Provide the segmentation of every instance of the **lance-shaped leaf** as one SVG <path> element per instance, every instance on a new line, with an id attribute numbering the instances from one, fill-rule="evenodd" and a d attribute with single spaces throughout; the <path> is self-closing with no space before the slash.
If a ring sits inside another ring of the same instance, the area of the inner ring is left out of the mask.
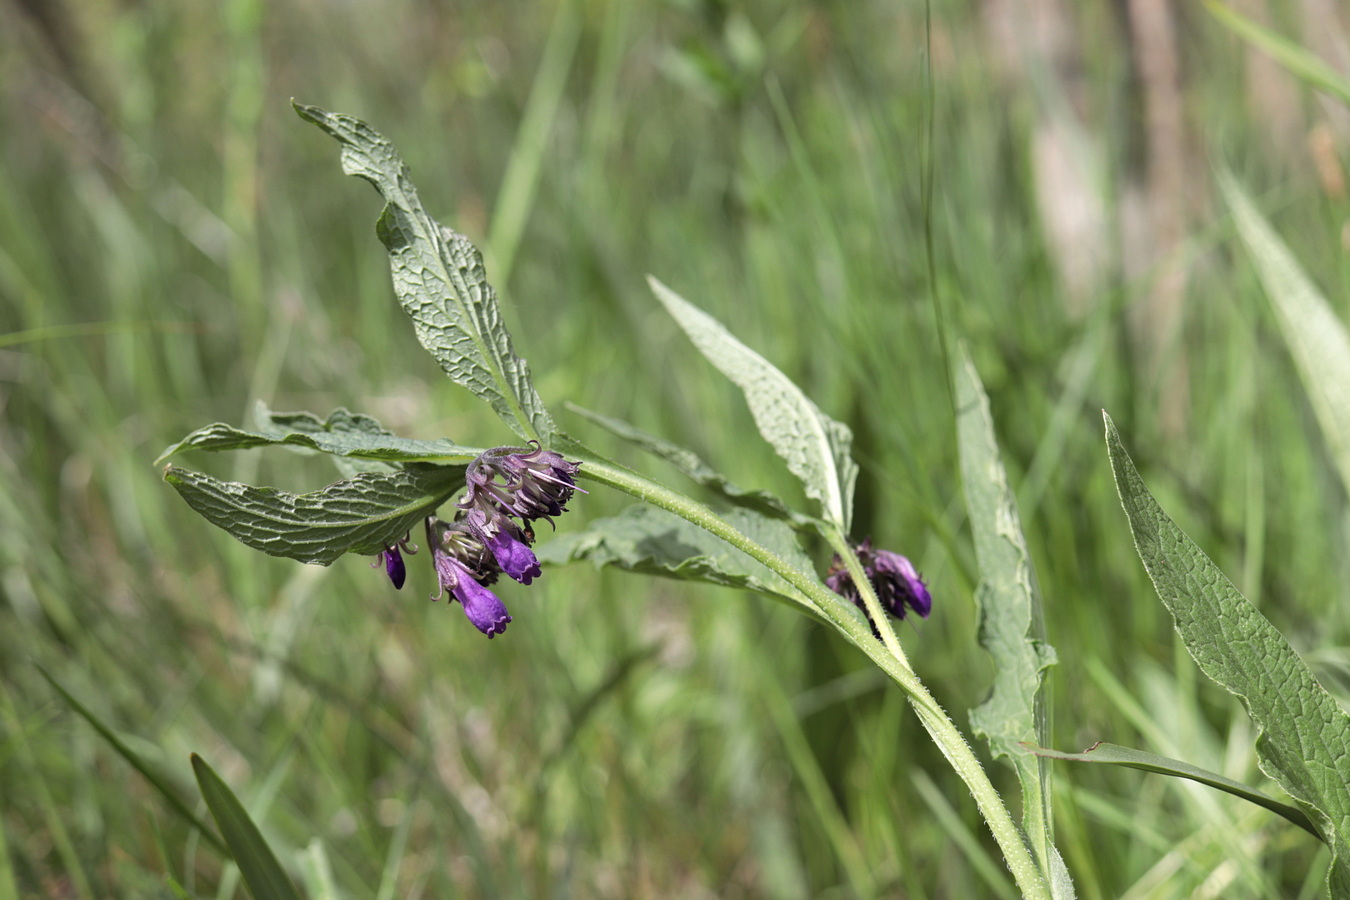
<path id="1" fill-rule="evenodd" d="M 345 410 L 337 410 L 325 423 L 308 414 L 286 414 L 293 430 L 271 429 L 265 432 L 249 431 L 219 422 L 198 429 L 164 451 L 159 462 L 185 450 L 227 451 L 281 445 L 305 448 L 337 456 L 393 462 L 469 462 L 481 451 L 462 447 L 447 440 L 418 440 L 399 437 L 383 430 L 376 432 L 364 428 L 352 429 L 343 427 L 352 415 Z"/>
<path id="2" fill-rule="evenodd" d="M 821 503 L 826 517 L 847 534 L 851 518 L 854 487 L 858 469 L 850 455 L 852 435 L 848 427 L 824 414 L 786 375 L 730 334 L 720 323 L 650 276 L 648 282 L 655 294 L 704 356 L 743 391 L 759 431 L 803 483 L 806 493 Z"/>
<path id="3" fill-rule="evenodd" d="M 1240 698 L 1260 732 L 1256 745 L 1261 770 L 1282 786 L 1311 820 L 1333 854 L 1327 883 L 1332 898 L 1350 898 L 1350 719 L 1277 629 L 1233 586 L 1218 567 L 1187 537 L 1150 494 L 1124 447 L 1109 416 L 1105 416 L 1107 444 L 1116 483 L 1141 559 L 1158 593 L 1173 616 L 1176 629 L 1196 663 L 1212 679 Z"/>
<path id="4" fill-rule="evenodd" d="M 567 408 L 630 443 L 668 462 L 683 474 L 712 491 L 728 503 L 772 517 L 790 520 L 798 527 L 810 527 L 813 520 L 789 509 L 783 501 L 769 492 L 743 489 L 712 468 L 692 451 L 651 434 L 627 422 L 568 403 Z"/>
<path id="5" fill-rule="evenodd" d="M 430 352 L 450 378 L 489 403 L 499 416 L 522 437 L 549 444 L 555 426 L 532 385 L 527 363 L 516 355 L 502 319 L 494 290 L 487 280 L 481 253 L 463 236 L 439 224 L 424 210 L 407 167 L 391 143 L 359 119 L 295 103 L 297 113 L 340 142 L 343 172 L 371 181 L 387 202 L 377 222 L 376 233 L 389 252 L 394 287 L 399 301 L 412 320 L 419 342 Z"/>
<path id="6" fill-rule="evenodd" d="M 958 440 L 963 485 L 981 577 L 977 595 L 979 610 L 979 640 L 995 662 L 995 675 L 988 698 L 969 714 L 973 729 L 987 740 L 996 757 L 1006 757 L 1018 774 L 1023 794 L 1022 826 L 1051 884 L 1068 879 L 1053 846 L 1049 764 L 1022 751 L 1023 742 L 1048 743 L 1047 711 L 1042 691 L 1043 671 L 1055 662 L 1055 652 L 1046 639 L 1039 596 L 1014 497 L 1001 462 L 988 399 L 976 370 L 963 345 L 954 357 Z M 1069 896 L 1069 892 L 1057 887 L 1055 896 Z"/>
<path id="7" fill-rule="evenodd" d="M 298 494 L 215 479 L 207 475 L 172 466 L 166 467 L 164 476 L 194 510 L 247 545 L 271 555 L 327 566 L 348 552 L 373 556 L 395 543 L 463 486 L 466 467 L 415 465 L 394 473 L 363 473 L 310 493 Z"/>
<path id="8" fill-rule="evenodd" d="M 1184 762 L 1144 751 L 1105 742 L 1099 742 L 1081 753 L 1072 753 L 1034 746 L 1025 746 L 1026 751 L 1037 756 L 1057 760 L 1121 766 L 1190 780 L 1226 792 L 1272 811 L 1315 836 L 1321 838 L 1309 818 L 1298 808 L 1281 802 L 1260 791 L 1221 775 Z"/>
<path id="9" fill-rule="evenodd" d="M 612 566 L 629 571 L 753 590 L 800 608 L 801 594 L 773 571 L 717 537 L 679 517 L 655 507 L 639 503 L 617 516 L 592 521 L 583 532 L 569 532 L 537 547 L 540 561 L 557 565 L 586 559 L 598 567 Z M 800 571 L 811 572 L 815 567 L 797 542 L 796 533 L 785 522 L 745 510 L 729 510 L 723 518 L 754 541 L 780 555 Z"/>
<path id="10" fill-rule="evenodd" d="M 1271 302 L 1334 462 L 1338 467 L 1343 484 L 1350 492 L 1350 334 L 1336 313 L 1300 267 L 1288 249 L 1233 178 L 1225 172 L 1220 172 L 1219 183 Z"/>

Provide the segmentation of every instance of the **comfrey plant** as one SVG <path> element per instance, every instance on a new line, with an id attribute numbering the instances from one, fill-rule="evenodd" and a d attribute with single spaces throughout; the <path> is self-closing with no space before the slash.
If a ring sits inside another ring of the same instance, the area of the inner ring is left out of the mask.
<path id="1" fill-rule="evenodd" d="M 489 449 L 397 437 L 371 418 L 339 409 L 326 418 L 259 409 L 257 431 L 217 423 L 190 434 L 163 454 L 283 445 L 327 453 L 345 477 L 321 490 L 303 495 L 223 481 L 170 465 L 164 477 L 194 509 L 250 546 L 274 555 L 328 566 L 349 552 L 374 557 L 395 588 L 404 586 L 408 556 L 426 550 L 443 596 L 459 601 L 472 624 L 491 639 L 513 621 L 493 586 L 502 574 L 525 586 L 541 575 L 541 564 L 579 560 L 743 588 L 789 603 L 826 624 L 870 659 L 904 692 L 922 725 L 969 789 L 1024 898 L 1073 898 L 1074 887 L 1054 843 L 1049 758 L 1116 764 L 1197 780 L 1260 804 L 1310 832 L 1331 849 L 1327 886 L 1334 897 L 1350 897 L 1350 720 L 1281 636 L 1165 514 L 1140 479 L 1111 421 L 1106 419 L 1108 455 L 1140 555 L 1193 658 L 1206 673 L 1242 699 L 1261 733 L 1256 747 L 1263 768 L 1293 799 L 1292 805 L 1185 763 L 1105 743 L 1082 755 L 1051 752 L 1043 675 L 1056 657 L 1044 633 L 1039 594 L 1012 493 L 1001 465 L 986 394 L 963 347 L 953 354 L 952 368 L 961 474 L 981 580 L 977 594 L 981 640 L 996 668 L 987 700 L 968 715 L 973 732 L 1014 769 L 1021 787 L 1018 819 L 995 790 L 978 755 L 914 671 L 892 625 L 894 619 L 931 614 L 934 595 L 908 558 L 848 537 L 855 476 L 850 430 L 821 411 L 786 376 L 704 313 L 653 278 L 653 293 L 705 357 L 743 390 L 757 428 L 820 507 L 812 513 L 793 510 L 771 494 L 738 488 L 689 451 L 609 417 L 577 410 L 578 416 L 669 462 L 716 498 L 711 506 L 608 460 L 557 428 L 504 326 L 479 254 L 466 238 L 438 224 L 423 209 L 406 168 L 390 143 L 359 120 L 298 104 L 296 112 L 340 142 L 342 170 L 372 182 L 387 201 L 376 229 L 390 256 L 394 287 L 419 339 L 451 379 L 487 402 L 520 441 Z M 554 524 L 575 496 L 578 479 L 627 493 L 641 502 L 620 515 L 571 529 L 535 548 L 536 524 Z M 197 768 L 207 799 L 257 896 L 289 896 L 256 888 L 277 871 L 255 869 L 257 832 L 224 827 L 244 814 L 221 799 L 223 786 L 202 764 Z M 1235 186 L 1225 188 L 1249 243 L 1277 274 L 1287 270 L 1282 248 Z M 822 539 L 836 554 L 824 575 L 800 543 L 805 534 Z M 420 525 L 426 548 L 411 542 Z"/>

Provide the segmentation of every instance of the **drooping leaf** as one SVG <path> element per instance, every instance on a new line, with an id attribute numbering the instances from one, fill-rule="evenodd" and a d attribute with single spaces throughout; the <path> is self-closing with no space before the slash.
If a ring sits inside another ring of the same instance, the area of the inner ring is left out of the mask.
<path id="1" fill-rule="evenodd" d="M 242 804 L 226 784 L 202 758 L 194 753 L 191 757 L 192 766 L 204 799 L 224 838 L 246 884 L 255 900 L 300 900 L 300 896 L 268 844 Z"/>
<path id="2" fill-rule="evenodd" d="M 377 234 L 388 251 L 397 298 L 413 322 L 417 337 L 450 378 L 486 401 L 519 436 L 549 445 L 555 425 L 532 384 L 527 363 L 516 355 L 501 316 L 493 287 L 488 283 L 481 254 L 467 238 L 437 223 L 423 208 L 407 167 L 391 143 L 361 120 L 293 102 L 296 113 L 340 142 L 343 172 L 371 181 L 387 202 L 377 222 Z"/>
<path id="3" fill-rule="evenodd" d="M 1184 762 L 1144 751 L 1104 742 L 1099 742 L 1081 753 L 1071 753 L 1035 746 L 1025 746 L 1026 751 L 1037 756 L 1057 760 L 1114 765 L 1191 780 L 1236 796 L 1274 812 L 1320 839 L 1320 835 L 1309 818 L 1298 808 L 1281 802 L 1260 791 L 1221 775 Z"/>
<path id="4" fill-rule="evenodd" d="M 611 566 L 635 572 L 747 589 L 799 605 L 801 594 L 773 571 L 708 532 L 671 513 L 640 503 L 615 516 L 592 521 L 584 531 L 565 533 L 535 548 L 540 561 L 557 565 L 586 559 L 598 567 Z M 722 517 L 753 540 L 782 556 L 803 572 L 814 571 L 810 558 L 801 550 L 794 531 L 785 522 L 745 510 L 730 510 Z"/>
<path id="5" fill-rule="evenodd" d="M 1282 786 L 1306 814 L 1333 853 L 1327 887 L 1334 898 L 1350 897 L 1350 719 L 1277 629 L 1233 586 L 1219 568 L 1188 538 L 1153 498 L 1128 455 L 1109 416 L 1105 416 L 1107 444 L 1116 483 L 1141 559 L 1158 593 L 1173 616 L 1177 632 L 1200 668 L 1212 679 L 1240 698 L 1260 732 L 1256 745 L 1261 770 Z"/>
<path id="6" fill-rule="evenodd" d="M 852 435 L 848 427 L 824 414 L 786 375 L 730 334 L 718 321 L 688 302 L 650 275 L 648 280 L 653 292 L 703 355 L 742 389 L 759 431 L 802 482 L 807 494 L 821 503 L 826 517 L 846 534 L 849 528 L 857 467 L 851 456 Z"/>
<path id="7" fill-rule="evenodd" d="M 1235 180 L 1227 172 L 1219 172 L 1219 182 L 1242 237 L 1254 261 L 1298 370 L 1332 457 L 1338 468 L 1343 483 L 1350 492 L 1350 332 L 1301 268 L 1288 249 Z"/>
<path id="8" fill-rule="evenodd" d="M 391 474 L 364 473 L 310 493 L 298 494 L 215 479 L 204 474 L 172 466 L 166 467 L 164 476 L 194 510 L 247 545 L 271 555 L 327 565 L 349 552 L 371 556 L 392 545 L 464 485 L 465 466 L 431 466 L 418 464 Z"/>
<path id="9" fill-rule="evenodd" d="M 970 713 L 971 727 L 988 741 L 995 756 L 1006 758 L 1017 772 L 1023 793 L 1022 826 L 1051 885 L 1058 857 L 1054 850 L 1048 763 L 1021 751 L 1022 742 L 1048 742 L 1047 704 L 1042 693 L 1044 671 L 1056 662 L 1053 647 L 1047 642 L 1039 595 L 1014 496 L 1001 461 L 988 400 L 978 374 L 963 345 L 954 358 L 958 443 L 963 486 L 981 577 L 977 593 L 980 642 L 996 663 L 994 680 L 987 699 Z M 1055 888 L 1057 898 L 1073 895 L 1070 888 Z"/>
<path id="10" fill-rule="evenodd" d="M 800 526 L 807 527 L 811 520 L 789 509 L 783 501 L 769 492 L 743 489 L 709 466 L 694 452 L 646 432 L 627 422 L 568 403 L 569 409 L 617 436 L 668 462 L 685 475 L 715 493 L 728 503 L 746 508 L 770 517 L 787 519 Z"/>
<path id="11" fill-rule="evenodd" d="M 311 416 L 310 420 L 298 419 L 302 414 L 288 414 L 293 430 L 260 432 L 249 431 L 222 423 L 215 423 L 196 430 L 164 451 L 159 462 L 185 450 L 223 451 L 248 449 L 265 446 L 288 445 L 310 449 L 338 456 L 394 462 L 430 462 L 443 463 L 471 461 L 481 450 L 462 447 L 447 440 L 418 440 L 399 437 L 388 432 L 374 433 L 370 431 L 340 427 L 352 416 L 345 410 L 338 410 L 324 423 Z"/>

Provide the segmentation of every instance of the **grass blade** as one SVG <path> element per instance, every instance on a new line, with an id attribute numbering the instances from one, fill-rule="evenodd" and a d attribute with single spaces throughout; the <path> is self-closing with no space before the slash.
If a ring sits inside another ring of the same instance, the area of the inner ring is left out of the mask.
<path id="1" fill-rule="evenodd" d="M 34 664 L 39 672 L 76 712 L 89 723 L 110 746 L 154 787 L 167 802 L 171 810 L 196 829 L 205 841 L 222 854 L 229 853 L 220 838 L 196 815 L 165 778 L 119 738 L 115 732 L 83 704 L 40 664 Z"/>
<path id="2" fill-rule="evenodd" d="M 1201 0 L 1212 15 L 1242 39 L 1266 53 L 1292 74 L 1312 87 L 1350 103 L 1350 82 L 1336 70 L 1304 47 L 1245 17 L 1218 0 Z"/>
<path id="3" fill-rule="evenodd" d="M 1067 761 L 1114 765 L 1191 780 L 1236 796 L 1263 807 L 1282 817 L 1320 839 L 1320 835 L 1310 819 L 1298 808 L 1281 802 L 1260 791 L 1232 779 L 1179 760 L 1107 742 L 1099 742 L 1081 753 L 1069 753 L 1041 747 L 1026 746 L 1026 751 L 1039 757 Z"/>
<path id="4" fill-rule="evenodd" d="M 299 895 L 257 827 L 232 791 L 200 756 L 192 753 L 191 762 L 204 799 L 225 840 L 243 878 L 255 900 L 300 900 Z"/>
<path id="5" fill-rule="evenodd" d="M 1296 363 L 1307 394 L 1346 490 L 1350 492 L 1350 333 L 1243 190 L 1227 172 L 1219 172 L 1219 182 L 1243 240 L 1247 246 L 1276 314 L 1283 334 Z"/>

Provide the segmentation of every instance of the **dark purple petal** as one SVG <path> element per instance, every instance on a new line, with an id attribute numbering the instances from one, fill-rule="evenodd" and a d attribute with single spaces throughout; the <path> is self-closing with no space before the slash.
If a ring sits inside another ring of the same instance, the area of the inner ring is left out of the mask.
<path id="1" fill-rule="evenodd" d="M 406 576 L 406 569 L 404 561 L 397 545 L 385 549 L 383 554 L 385 562 L 386 572 L 390 580 L 396 589 L 401 589 L 405 582 Z"/>
<path id="2" fill-rule="evenodd" d="M 479 630 L 490 638 L 505 631 L 507 625 L 512 619 L 501 600 L 489 589 L 466 574 L 451 591 L 461 603 L 468 618 Z"/>
<path id="3" fill-rule="evenodd" d="M 514 527 L 502 527 L 485 543 L 504 573 L 522 584 L 530 584 L 533 578 L 541 576 L 541 569 L 536 556 L 529 547 L 512 533 Z"/>

